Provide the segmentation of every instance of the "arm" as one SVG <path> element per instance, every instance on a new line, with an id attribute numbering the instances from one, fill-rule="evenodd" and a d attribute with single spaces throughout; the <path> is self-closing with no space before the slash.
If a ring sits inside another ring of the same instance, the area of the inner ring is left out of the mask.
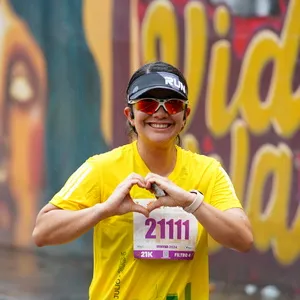
<path id="1" fill-rule="evenodd" d="M 216 172 L 216 178 L 213 183 L 212 192 L 209 203 L 203 201 L 201 205 L 193 213 L 197 219 L 203 226 L 208 233 L 219 243 L 227 247 L 243 252 L 249 251 L 253 243 L 253 237 L 249 220 L 242 209 L 240 203 L 237 198 L 231 182 L 225 171 L 220 166 Z M 151 183 L 155 183 L 168 194 L 167 196 L 161 197 L 148 205 L 149 212 L 161 206 L 176 206 L 187 207 L 195 200 L 195 194 L 186 191 L 174 184 L 168 179 L 155 174 L 149 173 L 146 178 Z"/>
<path id="2" fill-rule="evenodd" d="M 211 236 L 211 237 L 224 246 L 243 252 L 249 251 L 253 244 L 253 236 L 250 223 L 240 204 L 235 192 L 233 185 L 226 171 L 219 165 L 215 171 L 216 176 L 213 185 L 209 203 L 203 202 L 200 206 L 194 213 L 195 216 Z"/>
<path id="3" fill-rule="evenodd" d="M 253 237 L 250 223 L 247 217 L 242 209 L 238 208 L 232 208 L 225 211 L 220 211 L 220 210 L 205 202 L 203 202 L 200 206 L 194 213 L 194 215 L 212 237 L 215 240 L 219 243 L 225 246 L 236 250 L 242 252 L 246 252 L 250 250 L 252 246 L 253 242 Z"/>
<path id="4" fill-rule="evenodd" d="M 61 209 L 49 203 L 41 210 L 37 217 L 36 224 L 32 234 L 35 244 L 40 247 L 48 245 L 62 244 L 67 243 L 81 236 L 102 220 L 110 216 L 109 212 L 105 206 L 105 203 L 101 204 L 97 204 L 91 207 L 75 211 Z"/>
<path id="5" fill-rule="evenodd" d="M 148 211 L 143 207 L 133 202 L 129 194 L 133 184 L 145 188 L 144 179 L 137 174 L 130 174 L 124 181 L 119 184 L 111 195 L 105 202 L 101 203 L 99 198 L 98 203 L 82 208 L 74 206 L 74 198 L 76 194 L 82 195 L 83 199 L 87 193 L 82 193 L 82 190 L 79 185 L 72 193 L 73 198 L 72 203 L 74 209 L 61 209 L 50 203 L 43 208 L 38 215 L 35 227 L 33 231 L 33 239 L 38 247 L 49 245 L 63 244 L 71 241 L 77 238 L 99 223 L 100 221 L 112 216 L 125 214 L 129 212 L 138 212 L 148 216 Z M 63 205 L 71 207 L 70 200 L 66 199 L 63 199 L 59 202 Z M 69 193 L 67 189 L 63 189 L 64 193 Z M 83 201 L 81 200 L 80 204 L 83 205 Z M 73 188 L 74 184 L 70 187 Z M 87 183 L 83 181 L 85 185 Z M 78 190 L 81 190 L 80 194 Z M 92 204 L 94 201 L 90 201 Z"/>

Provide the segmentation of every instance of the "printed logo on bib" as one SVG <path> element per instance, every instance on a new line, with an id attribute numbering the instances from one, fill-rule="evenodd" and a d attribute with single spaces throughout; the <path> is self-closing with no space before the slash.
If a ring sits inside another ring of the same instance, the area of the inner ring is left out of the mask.
<path id="1" fill-rule="evenodd" d="M 193 215 L 186 212 L 181 207 L 162 207 L 151 212 L 149 218 L 147 218 L 143 215 L 138 213 L 134 213 L 134 257 L 141 259 L 161 259 L 184 260 L 193 260 L 198 232 L 198 221 Z M 152 199 L 138 199 L 135 202 L 146 207 L 147 205 Z"/>

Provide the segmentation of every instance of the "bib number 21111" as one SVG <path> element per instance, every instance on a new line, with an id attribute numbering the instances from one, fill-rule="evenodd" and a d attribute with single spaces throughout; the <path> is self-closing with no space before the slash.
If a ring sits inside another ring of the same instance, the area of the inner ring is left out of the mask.
<path id="1" fill-rule="evenodd" d="M 147 218 L 143 215 L 138 213 L 134 213 L 134 257 L 140 259 L 160 259 L 183 260 L 192 260 L 194 256 L 198 232 L 198 221 L 193 215 L 186 212 L 181 207 L 162 207 L 151 212 L 149 217 Z M 144 199 L 142 200 L 136 200 L 138 204 L 146 205 L 152 200 Z"/>
<path id="2" fill-rule="evenodd" d="M 147 233 L 146 231 L 145 238 L 148 239 L 154 239 L 158 238 L 165 239 L 189 240 L 189 235 L 190 223 L 189 219 L 184 221 L 180 219 L 176 221 L 173 219 L 167 220 L 164 218 L 158 221 L 153 218 L 149 218 L 145 220 L 145 224 L 148 228 Z M 160 236 L 158 237 L 156 233 L 156 232 L 159 227 Z M 166 235 L 167 232 L 167 237 Z"/>

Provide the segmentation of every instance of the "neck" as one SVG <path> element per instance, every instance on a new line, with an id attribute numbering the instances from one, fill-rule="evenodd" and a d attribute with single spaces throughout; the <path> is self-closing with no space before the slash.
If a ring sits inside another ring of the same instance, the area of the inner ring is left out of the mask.
<path id="1" fill-rule="evenodd" d="M 157 145 L 152 145 L 142 142 L 138 139 L 137 143 L 138 151 L 141 157 L 150 171 L 161 176 L 165 176 L 166 177 L 172 172 L 175 167 L 176 163 L 177 153 L 174 141 L 170 142 L 172 143 Z"/>

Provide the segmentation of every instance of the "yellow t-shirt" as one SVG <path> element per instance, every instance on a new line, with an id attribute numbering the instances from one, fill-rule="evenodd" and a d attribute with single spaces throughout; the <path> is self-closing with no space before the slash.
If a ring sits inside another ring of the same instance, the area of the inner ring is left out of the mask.
<path id="1" fill-rule="evenodd" d="M 209 296 L 208 256 L 207 233 L 199 223 L 198 230 L 198 235 L 195 254 L 193 260 L 147 260 L 133 258 L 133 214 L 129 213 L 125 215 L 111 217 L 101 221 L 94 227 L 94 272 L 89 294 L 91 300 L 106 300 L 110 299 L 131 300 L 207 300 Z M 91 157 L 71 176 L 64 186 L 53 198 L 50 203 L 62 209 L 77 210 L 92 206 L 100 202 L 104 202 L 113 192 L 118 184 L 134 171 L 144 177 L 150 172 L 138 153 L 136 141 L 130 144 L 120 147 L 106 153 Z M 232 208 L 241 207 L 229 177 L 220 165 L 215 159 L 193 153 L 177 146 L 177 159 L 175 167 L 169 178 L 176 184 L 186 190 L 196 189 L 202 192 L 204 196 L 204 201 L 221 210 Z M 134 186 L 130 193 L 133 199 L 148 198 L 155 198 L 151 192 Z"/>

